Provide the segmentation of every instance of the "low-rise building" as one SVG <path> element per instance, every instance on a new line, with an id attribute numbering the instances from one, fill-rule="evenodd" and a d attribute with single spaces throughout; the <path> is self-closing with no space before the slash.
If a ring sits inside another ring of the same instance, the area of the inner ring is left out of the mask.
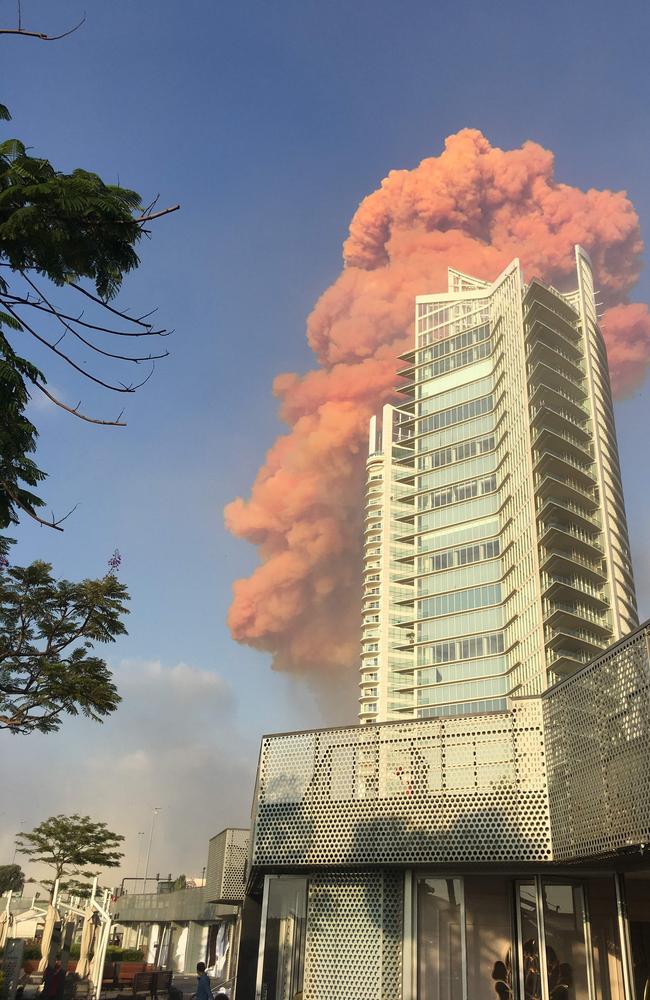
<path id="1" fill-rule="evenodd" d="M 122 946 L 142 948 L 146 961 L 178 973 L 193 972 L 198 961 L 204 961 L 218 982 L 230 980 L 234 973 L 240 909 L 243 897 L 249 830 L 227 828 L 209 840 L 205 885 L 160 893 L 124 893 L 116 899 L 113 906 L 113 921 L 122 931 Z"/>

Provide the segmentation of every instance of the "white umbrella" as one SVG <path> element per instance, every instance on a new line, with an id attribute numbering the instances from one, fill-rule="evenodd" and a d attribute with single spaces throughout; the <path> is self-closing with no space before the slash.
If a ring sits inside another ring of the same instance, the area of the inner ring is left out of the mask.
<path id="1" fill-rule="evenodd" d="M 93 908 L 89 906 L 85 911 L 80 947 L 80 954 L 76 969 L 76 974 L 81 978 L 86 978 L 90 972 L 94 949 L 97 926 L 93 918 L 94 913 Z"/>
<path id="2" fill-rule="evenodd" d="M 7 938 L 10 920 L 10 915 L 5 909 L 0 915 L 0 948 L 4 947 Z"/>
<path id="3" fill-rule="evenodd" d="M 41 943 L 41 958 L 38 968 L 38 972 L 44 972 L 47 967 L 49 956 L 55 925 L 59 919 L 59 913 L 54 905 L 49 903 L 46 915 Z"/>

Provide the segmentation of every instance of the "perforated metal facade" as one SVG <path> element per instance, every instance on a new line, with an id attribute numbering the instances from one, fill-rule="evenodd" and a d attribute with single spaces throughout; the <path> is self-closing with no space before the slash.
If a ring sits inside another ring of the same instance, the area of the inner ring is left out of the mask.
<path id="1" fill-rule="evenodd" d="M 551 853 L 541 708 L 537 699 L 525 699 L 506 712 L 449 719 L 435 719 L 273 736 L 263 740 L 258 781 L 251 863 L 257 867 L 305 867 L 325 865 L 400 865 L 457 862 L 546 861 Z"/>
<path id="2" fill-rule="evenodd" d="M 303 992 L 304 1000 L 376 1000 L 380 997 L 401 998 L 402 984 L 403 891 L 403 877 L 395 872 L 332 873 L 310 879 L 308 903 L 304 985 Z"/>
<path id="3" fill-rule="evenodd" d="M 249 831 L 245 829 L 227 828 L 211 839 L 209 843 L 208 861 L 206 873 L 206 886 L 207 898 L 214 901 L 231 902 L 241 902 L 244 896 L 246 868 L 249 838 Z"/>
<path id="4" fill-rule="evenodd" d="M 650 669 L 649 654 L 650 626 L 645 624 L 582 670 L 545 694 L 543 702 L 548 762 L 550 810 L 554 853 L 558 860 L 608 854 L 634 845 L 650 843 Z"/>

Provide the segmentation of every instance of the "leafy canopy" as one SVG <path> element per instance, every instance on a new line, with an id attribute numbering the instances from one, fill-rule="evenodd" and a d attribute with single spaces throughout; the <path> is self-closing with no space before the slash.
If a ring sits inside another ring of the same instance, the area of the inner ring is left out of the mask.
<path id="1" fill-rule="evenodd" d="M 0 865 L 0 896 L 10 891 L 21 892 L 24 886 L 25 878 L 24 873 L 18 864 L 13 864 Z"/>
<path id="2" fill-rule="evenodd" d="M 45 503 L 35 490 L 46 475 L 30 458 L 36 447 L 37 429 L 24 412 L 35 386 L 51 398 L 44 373 L 25 356 L 31 338 L 52 351 L 88 379 L 119 392 L 132 392 L 138 386 L 108 383 L 90 373 L 83 358 L 78 364 L 57 345 L 65 337 L 104 357 L 136 363 L 165 355 L 128 356 L 107 351 L 89 339 L 89 332 L 124 337 L 161 335 L 165 333 L 106 305 L 119 290 L 124 275 L 139 265 L 135 247 L 144 233 L 143 223 L 153 216 L 142 213 L 141 197 L 134 191 L 105 183 L 97 174 L 81 169 L 60 173 L 47 159 L 32 156 L 21 141 L 13 137 L 0 143 L 0 529 L 18 521 L 20 510 L 33 516 Z M 63 313 L 34 283 L 41 276 L 57 286 L 73 287 L 86 298 L 137 327 L 135 332 L 119 331 Z M 53 342 L 35 328 L 35 321 L 25 319 L 26 312 L 56 323 L 59 331 Z M 81 279 L 88 279 L 94 286 L 98 299 L 76 284 Z M 0 120 L 10 120 L 8 109 L 0 104 Z M 74 409 L 52 400 L 82 419 L 88 419 Z M 116 421 L 89 420 L 90 422 L 120 424 Z"/>
<path id="3" fill-rule="evenodd" d="M 52 890 L 55 880 L 59 879 L 61 888 L 75 884 L 75 879 L 80 876 L 88 878 L 97 875 L 100 869 L 118 867 L 124 854 L 118 849 L 125 838 L 109 830 L 106 823 L 93 821 L 90 817 L 76 814 L 70 816 L 60 815 L 50 817 L 28 833 L 17 834 L 18 851 L 28 856 L 31 862 L 41 864 L 51 869 L 52 879 L 42 882 Z"/>
<path id="4" fill-rule="evenodd" d="M 112 572 L 99 579 L 88 579 L 78 583 L 54 579 L 48 563 L 37 561 L 26 567 L 6 567 L 0 574 L 0 729 L 7 729 L 14 733 L 49 732 L 58 730 L 64 715 L 84 715 L 97 721 L 114 711 L 121 700 L 106 662 L 92 653 L 94 642 L 107 643 L 127 632 L 121 618 L 129 613 L 126 604 L 130 597 L 126 588 Z"/>

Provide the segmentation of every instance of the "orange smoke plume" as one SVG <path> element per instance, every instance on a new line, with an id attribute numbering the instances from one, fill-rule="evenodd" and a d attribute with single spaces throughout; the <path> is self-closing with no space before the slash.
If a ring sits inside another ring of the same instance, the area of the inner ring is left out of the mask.
<path id="1" fill-rule="evenodd" d="M 364 199 L 353 217 L 344 247 L 344 269 L 317 303 L 307 322 L 307 337 L 321 367 L 302 376 L 291 373 L 277 376 L 274 387 L 282 417 L 291 430 L 275 442 L 257 476 L 249 501 L 239 498 L 227 506 L 224 517 L 231 533 L 258 546 L 261 564 L 249 578 L 236 581 L 228 622 L 235 639 L 272 653 L 274 667 L 338 685 L 345 675 L 354 685 L 359 650 L 363 496 L 368 418 L 393 397 L 398 354 L 413 346 L 414 295 L 445 290 L 447 265 L 486 279 L 492 279 L 518 255 L 527 278 L 537 275 L 564 288 L 575 282 L 574 244 L 580 243 L 590 254 L 606 312 L 603 321 L 615 394 L 627 393 L 640 383 L 650 362 L 650 316 L 645 305 L 626 304 L 626 295 L 638 279 L 642 247 L 637 216 L 624 192 L 582 191 L 553 179 L 553 154 L 531 141 L 510 152 L 493 147 L 478 130 L 466 129 L 447 139 L 442 155 L 424 160 L 413 170 L 392 171 L 376 191 Z"/>

